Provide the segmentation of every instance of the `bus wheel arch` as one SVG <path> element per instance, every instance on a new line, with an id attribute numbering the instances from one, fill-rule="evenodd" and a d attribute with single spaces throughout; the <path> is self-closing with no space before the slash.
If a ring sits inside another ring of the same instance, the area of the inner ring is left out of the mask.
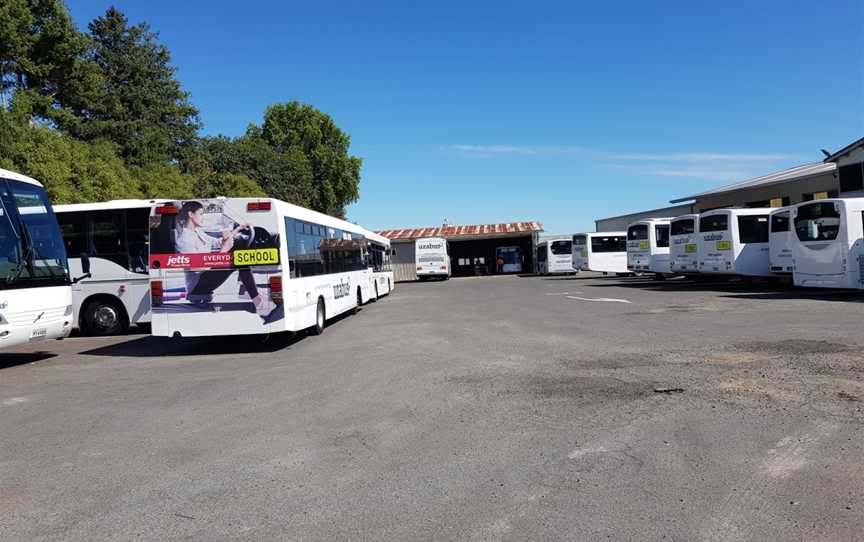
<path id="1" fill-rule="evenodd" d="M 96 294 L 87 298 L 81 305 L 82 309 L 79 318 L 79 328 L 88 335 L 103 336 L 115 335 L 125 332 L 130 324 L 129 317 L 122 301 L 115 296 L 108 294 Z"/>
<path id="2" fill-rule="evenodd" d="M 326 305 L 323 297 L 319 296 L 317 301 L 315 323 L 310 330 L 313 335 L 321 335 L 325 329 L 326 323 Z"/>

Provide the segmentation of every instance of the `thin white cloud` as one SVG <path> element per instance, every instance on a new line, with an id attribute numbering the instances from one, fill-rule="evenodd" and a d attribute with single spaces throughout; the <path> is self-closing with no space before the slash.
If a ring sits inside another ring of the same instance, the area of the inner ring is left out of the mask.
<path id="1" fill-rule="evenodd" d="M 730 181 L 744 179 L 763 174 L 774 164 L 796 160 L 795 156 L 776 153 L 740 153 L 694 152 L 644 153 L 601 151 L 575 146 L 472 145 L 443 145 L 443 150 L 468 158 L 525 157 L 573 157 L 596 163 L 603 167 L 626 170 L 643 175 L 667 177 Z"/>
<path id="2" fill-rule="evenodd" d="M 457 144 L 453 145 L 445 145 L 443 149 L 469 157 L 520 156 L 572 156 L 617 161 L 678 162 L 776 162 L 794 159 L 794 156 L 781 154 L 735 153 L 697 152 L 675 153 L 635 153 L 599 151 L 576 146 L 530 146 L 508 145 L 474 145 Z"/>

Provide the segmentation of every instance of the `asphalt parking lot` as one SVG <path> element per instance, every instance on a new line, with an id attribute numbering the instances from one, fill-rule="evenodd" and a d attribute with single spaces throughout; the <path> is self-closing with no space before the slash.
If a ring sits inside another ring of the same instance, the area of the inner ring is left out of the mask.
<path id="1" fill-rule="evenodd" d="M 4 352 L 0 362 L 0 540 L 350 540 L 862 540 L 864 520 L 864 295 L 753 285 L 608 278 L 585 274 L 571 278 L 499 277 L 397 285 L 396 293 L 332 324 L 321 337 L 281 337 L 262 342 L 236 338 L 176 341 L 136 335 L 102 339 L 78 337 L 42 345 L 44 353 Z"/>

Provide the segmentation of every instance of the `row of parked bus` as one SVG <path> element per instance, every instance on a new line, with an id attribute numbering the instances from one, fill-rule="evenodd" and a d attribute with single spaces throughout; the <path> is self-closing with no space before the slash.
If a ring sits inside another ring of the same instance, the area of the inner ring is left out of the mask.
<path id="1" fill-rule="evenodd" d="M 134 324 L 151 324 L 154 336 L 203 336 L 229 334 L 261 334 L 308 329 L 320 334 L 330 319 L 390 293 L 394 287 L 389 240 L 355 224 L 271 198 L 218 198 L 182 201 L 160 200 L 122 200 L 97 203 L 52 206 L 40 182 L 12 171 L 0 171 L 0 348 L 67 336 L 74 327 L 93 335 L 117 334 Z"/>
<path id="2" fill-rule="evenodd" d="M 811 201 L 780 208 L 747 208 L 719 209 L 671 218 L 649 218 L 630 224 L 626 231 L 575 234 L 569 241 L 571 260 L 568 269 L 564 254 L 568 239 L 549 239 L 538 245 L 549 264 L 539 270 L 543 273 L 561 273 L 581 270 L 620 274 L 653 274 L 659 277 L 681 275 L 699 279 L 706 276 L 779 277 L 791 278 L 795 286 L 858 289 L 864 289 L 864 198 L 837 198 Z"/>

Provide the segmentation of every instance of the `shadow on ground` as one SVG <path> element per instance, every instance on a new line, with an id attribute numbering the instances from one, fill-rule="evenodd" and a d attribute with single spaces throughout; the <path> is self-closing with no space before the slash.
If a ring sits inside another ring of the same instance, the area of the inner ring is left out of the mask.
<path id="1" fill-rule="evenodd" d="M 625 278 L 617 277 L 608 277 L 618 279 L 615 283 L 590 284 L 589 287 L 605 288 L 612 287 L 633 288 L 661 292 L 676 292 L 693 291 L 714 292 L 722 294 L 718 297 L 745 299 L 812 300 L 851 302 L 864 302 L 864 291 L 796 287 L 768 280 L 702 280 L 698 281 L 680 278 L 661 280 L 644 277 Z"/>
<path id="2" fill-rule="evenodd" d="M 201 337 L 182 337 L 176 338 L 147 336 L 115 344 L 80 352 L 84 355 L 105 356 L 153 357 L 200 355 L 244 354 L 253 353 L 270 353 L 291 347 L 308 336 L 308 331 L 295 332 L 284 332 L 265 335 L 244 335 Z M 351 312 L 330 319 L 327 324 L 327 329 L 340 324 Z"/>
<path id="3" fill-rule="evenodd" d="M 10 353 L 0 354 L 0 369 L 4 369 L 12 367 L 36 362 L 51 358 L 56 357 L 57 353 L 47 352 L 31 352 L 29 353 Z"/>

